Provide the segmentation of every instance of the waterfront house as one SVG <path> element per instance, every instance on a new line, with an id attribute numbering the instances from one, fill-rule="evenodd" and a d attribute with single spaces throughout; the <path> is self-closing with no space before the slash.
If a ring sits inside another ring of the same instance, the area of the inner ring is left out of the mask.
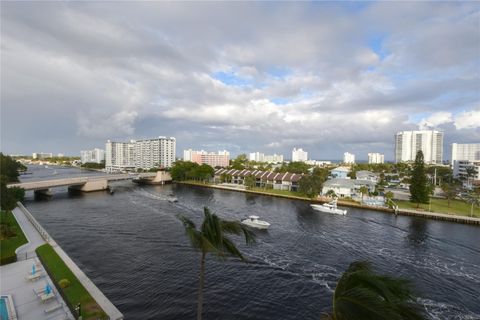
<path id="1" fill-rule="evenodd" d="M 218 169 L 215 171 L 214 182 L 224 182 L 244 185 L 246 177 L 252 176 L 255 180 L 255 186 L 261 188 L 267 188 L 279 190 L 298 191 L 298 183 L 302 176 L 301 174 L 287 173 L 289 172 L 284 173 L 256 170 L 251 170 L 243 169 L 245 170 L 227 169 Z"/>
<path id="2" fill-rule="evenodd" d="M 349 172 L 351 171 L 349 167 L 340 166 L 331 170 L 330 173 L 331 178 L 333 178 L 346 179 Z"/>
<path id="3" fill-rule="evenodd" d="M 370 192 L 374 192 L 376 183 L 372 181 L 368 180 L 348 179 L 335 178 L 326 181 L 323 186 L 322 191 L 322 195 L 326 195 L 330 190 L 333 190 L 337 196 L 342 198 L 345 197 L 355 198 L 356 197 L 361 197 L 360 187 L 366 186 Z"/>

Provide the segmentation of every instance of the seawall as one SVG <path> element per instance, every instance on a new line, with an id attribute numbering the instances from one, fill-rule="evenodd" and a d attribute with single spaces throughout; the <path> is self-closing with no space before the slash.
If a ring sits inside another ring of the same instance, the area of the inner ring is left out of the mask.
<path id="1" fill-rule="evenodd" d="M 442 213 L 430 212 L 406 209 L 398 209 L 395 213 L 395 210 L 389 208 L 369 206 L 347 201 L 338 200 L 338 205 L 348 207 L 352 207 L 400 215 L 409 216 L 413 216 L 437 220 L 468 224 L 480 226 L 480 218 L 446 214 Z M 216 185 L 198 183 L 181 181 L 175 181 L 175 183 L 201 187 L 211 188 L 232 191 L 264 195 L 303 201 L 311 203 L 324 203 L 330 201 L 329 199 L 325 198 L 310 199 L 305 197 L 270 193 L 266 191 L 264 192 L 253 190 L 249 190 L 238 188 L 234 188 Z"/>

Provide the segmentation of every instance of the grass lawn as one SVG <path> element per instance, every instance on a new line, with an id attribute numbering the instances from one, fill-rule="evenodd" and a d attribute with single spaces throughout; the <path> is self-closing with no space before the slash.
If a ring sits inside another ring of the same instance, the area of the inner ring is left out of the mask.
<path id="1" fill-rule="evenodd" d="M 285 190 L 270 189 L 266 189 L 255 187 L 251 188 L 249 188 L 246 190 L 262 193 L 269 194 L 282 195 L 296 197 L 306 199 L 310 199 L 301 195 L 297 192 Z"/>
<path id="2" fill-rule="evenodd" d="M 460 200 L 450 200 L 450 207 L 448 207 L 448 200 L 444 199 L 431 198 L 431 211 L 434 212 L 452 214 L 466 216 L 470 216 L 471 206 L 472 205 Z M 395 202 L 400 208 L 411 209 L 417 209 L 417 205 L 408 201 L 395 200 Z M 473 216 L 480 218 L 480 209 L 474 206 L 473 211 Z M 428 211 L 429 207 L 429 204 L 420 204 L 419 208 Z"/>
<path id="3" fill-rule="evenodd" d="M 54 250 L 48 243 L 37 248 L 36 251 L 42 262 L 59 291 L 63 291 L 63 297 L 67 300 L 69 305 L 75 307 L 79 302 L 81 305 L 82 315 L 83 319 L 106 319 L 107 317 L 105 313 L 83 286 Z M 65 288 L 61 288 L 57 283 L 62 279 L 68 279 L 70 285 Z"/>
<path id="4" fill-rule="evenodd" d="M 22 245 L 28 242 L 24 234 L 11 211 L 1 211 L 0 216 L 1 231 L 0 238 L 0 265 L 1 265 L 17 261 L 16 258 L 15 250 Z"/>

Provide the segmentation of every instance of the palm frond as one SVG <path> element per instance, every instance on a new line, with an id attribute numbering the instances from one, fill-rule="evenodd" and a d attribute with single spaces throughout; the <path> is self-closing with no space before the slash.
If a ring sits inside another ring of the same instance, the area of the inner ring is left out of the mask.
<path id="1" fill-rule="evenodd" d="M 234 221 L 222 220 L 221 225 L 223 232 L 232 234 L 239 235 L 243 233 L 245 240 L 246 244 L 251 244 L 255 243 L 255 235 L 250 229 L 239 222 L 238 221 Z"/>
<path id="2" fill-rule="evenodd" d="M 336 319 L 402 319 L 423 319 L 423 313 L 419 305 L 415 302 L 412 291 L 410 281 L 383 275 L 378 275 L 373 272 L 371 265 L 367 262 L 360 261 L 352 263 L 344 273 L 340 279 L 335 290 L 333 306 L 333 317 Z"/>
<path id="3" fill-rule="evenodd" d="M 239 258 L 243 261 L 247 261 L 246 260 L 238 249 L 232 241 L 226 237 L 223 237 L 223 249 L 230 255 L 235 256 Z"/>

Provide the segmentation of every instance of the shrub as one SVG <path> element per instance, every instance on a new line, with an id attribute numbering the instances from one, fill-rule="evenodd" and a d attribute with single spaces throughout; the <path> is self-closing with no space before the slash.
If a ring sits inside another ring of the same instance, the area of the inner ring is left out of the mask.
<path id="1" fill-rule="evenodd" d="M 69 280 L 64 278 L 65 279 L 61 279 L 58 283 L 61 288 L 65 288 L 69 286 L 70 286 L 70 282 Z"/>

